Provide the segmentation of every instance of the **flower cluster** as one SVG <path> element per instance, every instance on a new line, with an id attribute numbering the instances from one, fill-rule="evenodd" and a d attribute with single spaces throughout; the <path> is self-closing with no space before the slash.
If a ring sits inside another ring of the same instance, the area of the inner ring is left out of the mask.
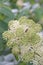
<path id="1" fill-rule="evenodd" d="M 23 62 L 27 62 L 31 61 L 37 57 L 35 56 L 40 57 L 42 55 L 43 55 L 40 48 L 40 43 L 42 42 L 41 39 L 41 38 L 38 34 L 42 29 L 40 24 L 36 23 L 32 20 L 27 18 L 24 16 L 22 17 L 18 20 L 11 20 L 8 25 L 9 28 L 8 31 L 6 31 L 2 34 L 4 39 L 7 41 L 7 46 L 12 49 L 12 52 L 15 56 L 17 60 L 21 59 Z M 42 47 L 41 46 L 41 48 L 42 48 Z"/>

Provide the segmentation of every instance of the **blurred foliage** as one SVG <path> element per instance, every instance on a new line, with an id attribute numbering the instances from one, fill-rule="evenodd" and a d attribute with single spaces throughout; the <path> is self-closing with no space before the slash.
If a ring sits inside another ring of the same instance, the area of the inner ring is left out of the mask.
<path id="1" fill-rule="evenodd" d="M 3 4 L 5 1 L 8 1 L 6 0 L 0 0 L 0 55 L 1 53 L 4 49 L 6 47 L 5 44 L 5 40 L 2 39 L 2 34 L 6 29 L 7 31 L 8 25 L 7 26 L 8 22 L 8 21 L 14 19 L 14 14 L 12 13 L 10 8 Z"/>
<path id="2" fill-rule="evenodd" d="M 11 4 L 11 8 L 17 8 L 16 2 L 18 1 L 16 0 L 9 0 L 10 4 Z"/>
<path id="3" fill-rule="evenodd" d="M 31 18 L 35 21 L 37 22 L 40 21 L 43 16 L 43 10 L 40 6 L 40 8 L 36 8 L 33 13 L 32 12 L 30 17 Z"/>

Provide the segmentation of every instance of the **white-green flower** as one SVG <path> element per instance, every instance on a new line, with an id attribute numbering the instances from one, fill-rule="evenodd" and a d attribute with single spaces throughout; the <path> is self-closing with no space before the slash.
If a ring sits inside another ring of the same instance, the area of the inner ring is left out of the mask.
<path id="1" fill-rule="evenodd" d="M 42 43 L 42 40 L 40 39 L 42 39 L 38 33 L 42 30 L 41 25 L 34 22 L 33 20 L 29 19 L 28 19 L 24 16 L 22 17 L 18 20 L 12 20 L 8 23 L 8 27 L 9 27 L 8 31 L 6 31 L 2 34 L 4 39 L 7 40 L 7 46 L 12 49 L 12 53 L 15 55 L 16 59 L 20 59 L 20 57 L 23 62 L 27 62 L 32 61 L 32 60 L 37 58 L 36 56 L 35 58 L 35 55 L 41 57 L 39 56 L 43 56 L 43 50 L 42 52 L 43 46 L 42 47 L 38 46 Z M 37 59 L 37 60 L 38 60 L 39 59 Z"/>

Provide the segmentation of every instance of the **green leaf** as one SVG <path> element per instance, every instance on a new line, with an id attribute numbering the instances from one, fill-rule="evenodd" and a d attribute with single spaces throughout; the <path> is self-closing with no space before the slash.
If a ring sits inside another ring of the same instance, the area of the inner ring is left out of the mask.
<path id="1" fill-rule="evenodd" d="M 35 21 L 39 21 L 43 16 L 43 9 L 41 8 L 37 8 L 37 10 L 36 8 L 34 12 L 35 16 L 33 17 Z"/>
<path id="2" fill-rule="evenodd" d="M 1 5 L 1 2 L 3 2 L 6 0 L 0 0 L 0 2 L 0 55 L 2 51 L 3 51 L 6 46 L 5 47 L 6 43 L 5 45 L 5 40 L 3 40 L 2 35 L 3 32 L 8 29 L 8 23 L 9 21 L 14 19 L 14 14 L 12 13 L 10 8 L 6 6 L 2 3 Z"/>
<path id="3" fill-rule="evenodd" d="M 1 13 L 8 17 L 11 17 L 9 18 L 14 19 L 14 15 L 11 11 L 11 9 L 5 6 L 3 6 L 2 8 L 1 6 L 0 13 Z"/>

